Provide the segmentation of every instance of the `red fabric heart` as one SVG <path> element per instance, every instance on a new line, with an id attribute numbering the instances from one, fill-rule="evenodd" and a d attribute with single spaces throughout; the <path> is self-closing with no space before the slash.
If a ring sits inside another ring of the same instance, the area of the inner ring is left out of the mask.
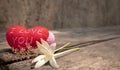
<path id="1" fill-rule="evenodd" d="M 6 38 L 9 45 L 14 49 L 20 50 L 23 49 L 27 50 L 27 47 L 25 46 L 30 45 L 34 48 L 36 48 L 36 41 L 39 41 L 40 43 L 40 38 L 41 38 L 46 41 L 48 37 L 49 33 L 47 28 L 41 26 L 37 26 L 29 29 L 24 28 L 26 27 L 16 25 L 14 26 L 13 26 L 9 28 L 8 29 L 6 33 Z"/>

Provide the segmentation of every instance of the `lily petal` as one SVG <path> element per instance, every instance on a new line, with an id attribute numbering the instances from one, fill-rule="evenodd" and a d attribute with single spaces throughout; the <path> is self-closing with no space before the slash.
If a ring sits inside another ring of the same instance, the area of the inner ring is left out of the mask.
<path id="1" fill-rule="evenodd" d="M 47 60 L 42 60 L 44 59 L 40 60 L 36 63 L 34 68 L 38 68 L 42 66 L 49 61 Z"/>
<path id="2" fill-rule="evenodd" d="M 40 51 L 41 52 L 45 55 L 47 56 L 51 56 L 52 52 L 45 46 L 44 46 L 37 41 L 36 41 L 38 48 Z"/>
<path id="3" fill-rule="evenodd" d="M 35 58 L 32 62 L 32 64 L 36 63 L 35 64 L 34 68 L 38 68 L 42 66 L 43 65 L 49 61 L 44 59 L 46 58 L 45 57 L 47 56 L 43 55 L 39 55 L 39 56 Z"/>
<path id="4" fill-rule="evenodd" d="M 55 68 L 59 68 L 59 66 L 56 61 L 54 57 L 53 56 L 51 60 L 49 60 L 50 65 Z"/>
<path id="5" fill-rule="evenodd" d="M 51 47 L 53 54 L 56 48 L 56 43 L 52 43 L 50 46 L 50 49 Z"/>
<path id="6" fill-rule="evenodd" d="M 52 50 L 48 43 L 42 39 L 41 38 L 41 42 L 43 46 L 47 48 L 51 53 L 52 51 Z"/>
<path id="7" fill-rule="evenodd" d="M 32 63 L 38 62 L 39 61 L 43 58 L 45 58 L 45 55 L 40 55 L 38 56 L 32 60 Z"/>

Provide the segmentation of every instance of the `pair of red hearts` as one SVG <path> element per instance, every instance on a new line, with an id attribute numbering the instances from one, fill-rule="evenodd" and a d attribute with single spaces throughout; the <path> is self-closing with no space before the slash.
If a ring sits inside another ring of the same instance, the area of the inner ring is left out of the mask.
<path id="1" fill-rule="evenodd" d="M 44 27 L 40 26 L 32 27 L 34 28 L 26 29 L 25 27 L 16 25 L 14 26 L 13 26 L 9 28 L 8 29 L 6 33 L 6 38 L 8 42 L 9 45 L 14 49 L 21 50 L 22 48 L 26 50 L 27 50 L 27 47 L 25 46 L 29 45 L 33 47 L 31 48 L 36 48 L 36 41 L 39 41 L 39 43 L 41 38 L 46 41 L 49 35 L 48 29 Z"/>

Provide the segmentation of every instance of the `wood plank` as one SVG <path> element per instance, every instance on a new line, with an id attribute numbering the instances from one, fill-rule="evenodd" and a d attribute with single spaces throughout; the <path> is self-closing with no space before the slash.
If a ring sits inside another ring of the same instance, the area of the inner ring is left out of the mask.
<path id="1" fill-rule="evenodd" d="M 70 42 L 72 42 L 73 43 L 69 46 L 73 47 L 73 45 L 79 46 L 84 48 L 81 48 L 81 50 L 65 56 L 57 59 L 57 61 L 60 66 L 61 67 L 57 70 L 79 70 L 79 69 L 83 70 L 87 70 L 91 69 L 95 70 L 99 69 L 102 70 L 112 68 L 108 66 L 110 65 L 114 65 L 112 67 L 119 70 L 119 65 L 120 65 L 119 60 L 120 55 L 116 53 L 119 53 L 119 40 L 120 42 L 119 35 L 119 28 L 102 28 L 102 30 L 100 29 L 93 29 L 89 28 L 85 29 L 77 28 L 79 29 L 65 29 L 54 31 L 53 32 L 56 36 L 56 41 L 59 47 L 65 43 L 69 41 Z M 0 60 L 1 58 L 3 62 L 0 63 L 0 68 L 7 68 L 10 70 L 40 70 L 38 69 L 31 69 L 31 61 L 36 55 L 33 54 L 29 57 L 33 57 L 29 59 L 28 60 L 26 56 L 16 57 L 16 55 L 12 53 L 10 49 L 8 48 L 2 48 L 0 51 Z M 46 65 L 40 68 L 43 70 L 53 70 L 53 68 L 48 65 Z M 0 45 L 0 47 L 4 47 L 4 45 Z M 103 65 L 107 67 L 102 67 Z M 82 47 L 84 46 L 88 46 L 86 47 Z M 103 62 L 104 64 L 100 63 Z M 6 63 L 5 65 L 3 64 Z M 118 67 L 116 67 L 117 65 Z M 4 70 L 6 69 L 2 69 Z M 115 55 L 116 54 L 118 55 Z M 21 59 L 23 60 L 20 60 Z M 14 62 L 11 62 L 12 61 Z"/>

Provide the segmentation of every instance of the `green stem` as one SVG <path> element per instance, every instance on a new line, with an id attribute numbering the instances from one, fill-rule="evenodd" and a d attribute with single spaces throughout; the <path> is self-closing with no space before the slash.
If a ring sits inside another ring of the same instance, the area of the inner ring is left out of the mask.
<path id="1" fill-rule="evenodd" d="M 57 58 L 65 55 L 75 51 L 80 50 L 80 48 L 74 48 L 63 52 L 54 54 L 54 57 Z"/>
<path id="2" fill-rule="evenodd" d="M 67 43 L 61 47 L 55 50 L 55 52 L 60 50 L 68 46 L 71 42 L 69 42 Z"/>

